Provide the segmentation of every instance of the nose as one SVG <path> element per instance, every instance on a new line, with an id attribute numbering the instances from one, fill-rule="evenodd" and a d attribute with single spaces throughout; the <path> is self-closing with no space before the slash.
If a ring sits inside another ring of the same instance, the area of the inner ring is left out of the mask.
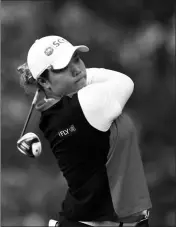
<path id="1" fill-rule="evenodd" d="M 78 76 L 81 72 L 81 70 L 79 66 L 75 64 L 72 64 L 71 68 L 72 70 L 73 77 L 74 77 Z"/>

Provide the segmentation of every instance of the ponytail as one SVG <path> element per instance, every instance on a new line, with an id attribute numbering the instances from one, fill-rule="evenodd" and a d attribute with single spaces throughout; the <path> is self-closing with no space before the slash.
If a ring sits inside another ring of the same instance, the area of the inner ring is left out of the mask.
<path id="1" fill-rule="evenodd" d="M 20 86 L 24 89 L 25 93 L 31 95 L 29 94 L 34 94 L 37 88 L 38 89 L 39 89 L 45 93 L 45 97 L 46 95 L 44 88 L 39 84 L 37 80 L 34 79 L 27 64 L 28 63 L 25 63 L 21 65 L 17 68 L 17 70 L 20 76 Z M 40 78 L 48 79 L 48 70 L 45 70 L 42 74 L 41 76 L 40 74 Z"/>

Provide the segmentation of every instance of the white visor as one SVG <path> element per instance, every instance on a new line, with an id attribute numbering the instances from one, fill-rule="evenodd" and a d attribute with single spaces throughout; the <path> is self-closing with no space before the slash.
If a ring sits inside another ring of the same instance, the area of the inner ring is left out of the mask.
<path id="1" fill-rule="evenodd" d="M 29 50 L 27 58 L 27 63 L 32 75 L 34 79 L 37 79 L 47 68 L 51 67 L 54 69 L 61 69 L 66 67 L 70 61 L 75 51 L 78 50 L 82 52 L 86 52 L 90 50 L 87 46 L 83 45 L 78 46 L 74 46 L 64 38 L 57 36 L 47 36 L 35 41 L 35 42 L 31 47 Z"/>

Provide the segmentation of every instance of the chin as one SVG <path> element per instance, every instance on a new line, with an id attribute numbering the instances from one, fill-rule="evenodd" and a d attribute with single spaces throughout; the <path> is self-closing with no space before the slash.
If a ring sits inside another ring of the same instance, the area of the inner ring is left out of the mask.
<path id="1" fill-rule="evenodd" d="M 81 89 L 86 86 L 87 82 L 88 81 L 84 78 L 82 78 L 78 83 L 78 88 Z"/>

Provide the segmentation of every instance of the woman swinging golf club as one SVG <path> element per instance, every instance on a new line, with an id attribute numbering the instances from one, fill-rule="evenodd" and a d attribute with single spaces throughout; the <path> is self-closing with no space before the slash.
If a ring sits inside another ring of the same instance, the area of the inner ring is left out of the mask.
<path id="1" fill-rule="evenodd" d="M 50 144 L 52 150 L 57 160 L 59 167 L 67 181 L 68 185 L 68 190 L 62 205 L 58 225 L 62 227 L 78 227 L 90 225 L 95 226 L 113 225 L 118 226 L 125 226 L 125 223 L 131 223 L 131 226 L 137 226 L 148 227 L 148 211 L 151 207 L 151 203 L 146 182 L 139 150 L 135 128 L 131 119 L 127 114 L 123 113 L 123 108 L 133 92 L 134 85 L 131 79 L 127 76 L 118 72 L 102 68 L 86 68 L 83 62 L 79 56 L 79 52 L 86 52 L 89 50 L 87 46 L 74 46 L 64 38 L 57 36 L 47 36 L 35 41 L 29 50 L 27 58 L 27 63 L 30 73 L 22 74 L 21 79 L 25 89 L 31 84 L 35 84 L 38 89 L 45 94 L 45 98 L 35 106 L 37 110 L 41 112 L 39 127 Z M 20 148 L 26 155 L 31 148 L 29 153 L 34 155 L 32 149 L 32 138 L 26 147 L 24 135 L 18 142 L 18 149 L 22 140 L 24 144 Z M 55 225 L 55 222 L 51 220 L 50 225 Z M 38 143 L 41 144 L 38 137 Z"/>

